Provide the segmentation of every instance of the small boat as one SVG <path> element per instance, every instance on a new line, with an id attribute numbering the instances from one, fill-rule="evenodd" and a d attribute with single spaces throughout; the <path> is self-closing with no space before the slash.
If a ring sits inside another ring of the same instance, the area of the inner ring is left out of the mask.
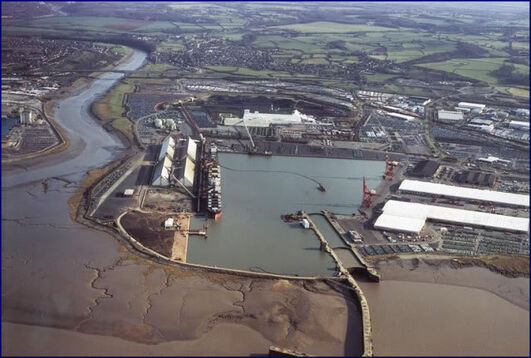
<path id="1" fill-rule="evenodd" d="M 322 192 L 326 192 L 326 191 L 325 187 L 321 184 L 319 182 L 318 190 Z"/>

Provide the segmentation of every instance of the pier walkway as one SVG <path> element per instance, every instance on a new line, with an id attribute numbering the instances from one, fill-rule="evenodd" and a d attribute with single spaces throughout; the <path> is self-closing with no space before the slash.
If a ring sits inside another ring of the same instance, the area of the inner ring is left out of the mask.
<path id="1" fill-rule="evenodd" d="M 321 248 L 332 256 L 338 267 L 340 276 L 346 278 L 350 287 L 354 291 L 359 303 L 362 317 L 363 333 L 363 356 L 373 356 L 372 333 L 372 328 L 370 318 L 370 313 L 367 300 L 361 289 L 349 272 L 343 265 L 341 261 L 312 220 L 309 215 L 302 211 L 302 217 L 307 219 L 310 224 L 310 228 L 314 231 L 321 242 Z"/>

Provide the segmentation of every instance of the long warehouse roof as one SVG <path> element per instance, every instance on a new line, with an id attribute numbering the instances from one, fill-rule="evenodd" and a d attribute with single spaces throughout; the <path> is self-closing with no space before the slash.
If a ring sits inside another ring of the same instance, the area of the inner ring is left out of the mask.
<path id="1" fill-rule="evenodd" d="M 527 232 L 529 228 L 529 218 L 515 217 L 501 215 L 432 205 L 390 200 L 383 206 L 383 213 L 379 216 L 374 225 L 375 228 L 419 233 L 426 222 L 425 221 L 429 219 L 437 221 L 467 225 L 488 227 L 500 230 Z"/>
<path id="2" fill-rule="evenodd" d="M 407 179 L 402 181 L 402 182 L 398 190 L 436 195 L 440 195 L 457 198 L 506 204 L 527 207 L 529 207 L 529 195 L 525 194 L 518 194 L 503 192 L 479 189 L 464 187 L 454 186 L 443 184 Z"/>

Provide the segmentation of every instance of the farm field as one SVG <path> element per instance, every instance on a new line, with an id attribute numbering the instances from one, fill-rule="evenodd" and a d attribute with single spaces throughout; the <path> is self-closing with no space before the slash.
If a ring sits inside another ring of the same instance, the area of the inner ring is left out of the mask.
<path id="1" fill-rule="evenodd" d="M 393 28 L 378 26 L 362 24 L 354 24 L 330 22 L 323 22 L 319 21 L 317 22 L 305 23 L 284 25 L 271 27 L 271 28 L 290 30 L 306 33 L 337 33 L 360 32 L 387 31 L 393 31 Z"/>
<path id="2" fill-rule="evenodd" d="M 501 84 L 497 78 L 490 73 L 498 69 L 499 69 L 501 65 L 507 62 L 507 58 L 476 58 L 474 59 L 454 59 L 441 62 L 421 64 L 419 66 L 442 71 L 459 74 L 459 75 L 470 78 L 487 82 L 488 84 L 501 91 L 521 96 L 525 94 L 524 92 L 529 90 L 528 88 L 507 86 L 505 84 Z M 522 76 L 529 76 L 529 66 L 511 63 Z M 529 96 L 528 92 L 525 97 Z"/>
<path id="3" fill-rule="evenodd" d="M 253 76 L 267 76 L 271 77 L 280 76 L 291 76 L 288 72 L 277 71 L 263 70 L 255 70 L 247 68 L 240 67 L 216 66 L 208 66 L 207 68 L 214 71 L 219 72 L 225 72 L 238 75 Z"/>

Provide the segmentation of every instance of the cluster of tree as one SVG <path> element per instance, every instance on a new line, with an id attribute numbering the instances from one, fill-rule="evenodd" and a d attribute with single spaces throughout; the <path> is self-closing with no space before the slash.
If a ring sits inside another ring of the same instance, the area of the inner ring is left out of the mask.
<path id="1" fill-rule="evenodd" d="M 491 72 L 491 74 L 497 78 L 501 83 L 508 84 L 520 85 L 529 86 L 530 81 L 529 80 L 529 76 L 517 71 L 514 65 L 505 63 L 498 69 Z"/>

